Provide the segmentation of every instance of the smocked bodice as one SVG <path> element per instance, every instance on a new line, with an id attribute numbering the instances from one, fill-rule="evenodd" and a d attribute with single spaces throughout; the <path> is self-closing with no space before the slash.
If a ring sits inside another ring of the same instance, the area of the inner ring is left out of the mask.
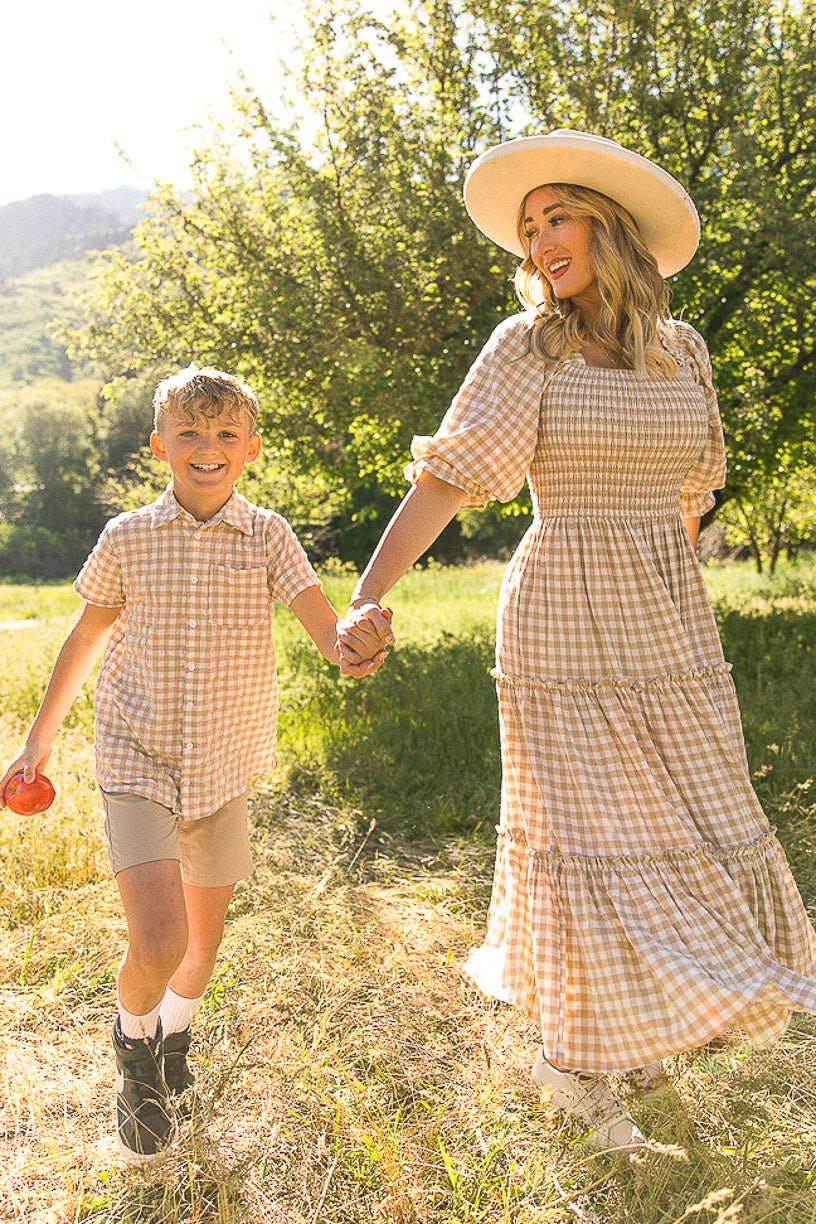
<path id="1" fill-rule="evenodd" d="M 709 415 L 704 390 L 694 381 L 688 368 L 682 365 L 676 378 L 639 380 L 632 371 L 587 366 L 579 356 L 561 363 L 548 380 L 542 397 L 537 440 L 529 478 L 537 518 L 566 515 L 637 518 L 678 514 L 680 488 L 692 462 L 704 447 L 709 429 Z"/>

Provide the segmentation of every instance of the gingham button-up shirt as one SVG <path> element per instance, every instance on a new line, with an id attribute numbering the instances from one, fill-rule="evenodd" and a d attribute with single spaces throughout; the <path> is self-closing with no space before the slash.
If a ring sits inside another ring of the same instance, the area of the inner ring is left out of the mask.
<path id="1" fill-rule="evenodd" d="M 84 600 L 100 606 L 124 606 L 105 653 L 95 692 L 97 782 L 105 791 L 134 793 L 156 800 L 187 820 L 207 816 L 246 790 L 251 776 L 274 766 L 277 694 L 271 611 L 275 598 L 289 604 L 302 590 L 320 583 L 292 529 L 279 514 L 254 506 L 236 492 L 212 520 L 199 523 L 178 504 L 170 487 L 153 505 L 121 514 L 108 523 L 73 586 Z"/>

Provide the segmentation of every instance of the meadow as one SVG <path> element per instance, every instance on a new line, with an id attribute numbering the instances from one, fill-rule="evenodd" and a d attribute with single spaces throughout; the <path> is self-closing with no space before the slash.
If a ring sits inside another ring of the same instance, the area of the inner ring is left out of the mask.
<path id="1" fill-rule="evenodd" d="M 107 863 L 93 778 L 91 692 L 82 694 L 60 735 L 48 772 L 58 786 L 58 804 L 41 818 L 0 816 L 0 1220 L 37 1224 L 237 1221 L 268 1224 L 549 1224 L 580 1220 L 601 1224 L 816 1222 L 816 1018 L 798 1014 L 778 1046 L 758 1054 L 738 1038 L 670 1060 L 670 1087 L 632 1109 L 655 1142 L 633 1160 L 591 1153 L 536 1094 L 528 1078 L 537 1036 L 523 1015 L 479 1000 L 458 976 L 458 966 L 482 933 L 489 898 L 500 770 L 495 696 L 490 676 L 501 565 L 486 564 L 412 572 L 391 597 L 399 641 L 382 672 L 361 683 L 338 678 L 313 650 L 288 612 L 276 612 L 281 691 L 280 768 L 254 786 L 252 809 L 256 873 L 237 890 L 219 966 L 197 1021 L 199 1095 L 192 1124 L 166 1162 L 149 1173 L 125 1170 L 117 1161 L 111 1130 L 112 1073 L 109 1034 L 124 929 Z M 809 912 L 816 918 L 816 561 L 808 558 L 767 578 L 741 565 L 706 566 L 706 579 L 737 683 L 754 783 L 785 847 Z M 0 585 L 0 751 L 10 760 L 37 705 L 53 655 L 79 605 L 68 584 L 42 585 Z M 339 569 L 325 577 L 328 594 L 341 607 L 354 579 Z"/>

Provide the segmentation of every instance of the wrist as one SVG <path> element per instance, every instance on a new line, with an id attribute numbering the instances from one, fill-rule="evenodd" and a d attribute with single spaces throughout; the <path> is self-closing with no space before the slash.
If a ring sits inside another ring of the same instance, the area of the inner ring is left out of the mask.
<path id="1" fill-rule="evenodd" d="M 363 594 L 355 592 L 352 597 L 349 603 L 349 608 L 355 610 L 371 606 L 379 608 L 381 607 L 379 600 L 372 595 Z"/>
<path id="2" fill-rule="evenodd" d="M 23 749 L 24 753 L 36 755 L 41 754 L 50 749 L 51 744 L 53 737 L 41 735 L 29 736 L 26 740 Z"/>

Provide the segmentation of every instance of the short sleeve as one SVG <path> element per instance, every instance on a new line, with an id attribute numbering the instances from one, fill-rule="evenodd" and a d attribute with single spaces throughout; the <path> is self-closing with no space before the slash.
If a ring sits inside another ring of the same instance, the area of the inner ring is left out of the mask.
<path id="1" fill-rule="evenodd" d="M 714 507 L 715 499 L 712 490 L 721 488 L 725 485 L 726 469 L 726 459 L 722 425 L 718 408 L 717 396 L 713 384 L 711 361 L 705 342 L 695 330 L 686 324 L 678 324 L 683 352 L 690 365 L 694 379 L 703 390 L 708 410 L 708 433 L 704 447 L 691 468 L 684 476 L 680 492 L 680 512 L 683 517 L 701 517 Z"/>
<path id="2" fill-rule="evenodd" d="M 309 561 L 304 550 L 291 527 L 283 517 L 275 513 L 269 513 L 265 525 L 267 560 L 268 584 L 271 597 L 289 606 L 299 593 L 310 587 L 322 585 Z"/>
<path id="3" fill-rule="evenodd" d="M 110 521 L 103 530 L 96 545 L 84 564 L 73 585 L 78 595 L 87 602 L 95 605 L 107 607 L 120 607 L 126 602 L 121 564 L 115 545 L 115 526 L 117 519 Z"/>
<path id="4" fill-rule="evenodd" d="M 413 461 L 405 470 L 406 478 L 414 483 L 423 470 L 467 492 L 464 507 L 483 507 L 489 500 L 510 501 L 519 493 L 531 465 L 537 441 L 539 413 L 546 368 L 541 360 L 530 353 L 529 342 L 531 323 L 528 315 L 515 315 L 498 326 L 472 366 L 434 436 L 415 436 L 411 449 Z"/>

